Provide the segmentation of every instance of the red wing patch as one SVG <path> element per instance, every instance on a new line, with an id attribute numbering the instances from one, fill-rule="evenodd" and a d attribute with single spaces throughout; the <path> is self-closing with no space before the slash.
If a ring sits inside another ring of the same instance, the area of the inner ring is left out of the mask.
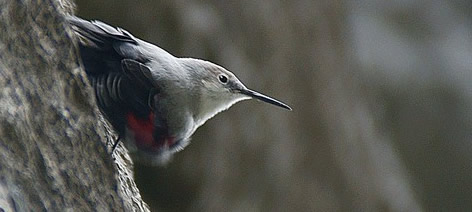
<path id="1" fill-rule="evenodd" d="M 152 147 L 155 142 L 154 141 L 153 134 L 154 124 L 153 126 L 154 118 L 154 113 L 151 112 L 147 118 L 148 119 L 141 119 L 137 117 L 132 113 L 128 113 L 126 117 L 128 126 L 129 129 L 133 132 L 135 141 L 137 147 Z"/>
<path id="2" fill-rule="evenodd" d="M 133 132 L 134 140 L 135 144 L 138 148 L 150 151 L 156 151 L 164 146 L 171 147 L 175 142 L 175 137 L 163 137 L 163 140 L 156 141 L 153 136 L 154 128 L 154 113 L 150 112 L 147 118 L 140 118 L 136 117 L 134 113 L 128 113 L 126 117 L 127 121 L 128 129 Z"/>

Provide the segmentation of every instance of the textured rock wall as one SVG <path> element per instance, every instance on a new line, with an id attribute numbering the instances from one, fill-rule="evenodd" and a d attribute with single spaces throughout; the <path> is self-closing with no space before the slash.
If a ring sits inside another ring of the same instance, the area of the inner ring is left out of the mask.
<path id="1" fill-rule="evenodd" d="M 148 210 L 146 204 L 141 199 L 133 180 L 129 158 L 120 148 L 115 161 L 106 150 L 105 142 L 110 136 L 96 108 L 92 91 L 80 66 L 73 40 L 72 34 L 64 22 L 64 15 L 73 13 L 73 3 L 66 1 L 24 1 L 0 0 L 0 76 L 0 208 L 9 211 L 58 211 L 69 209 L 80 211 L 139 210 Z"/>

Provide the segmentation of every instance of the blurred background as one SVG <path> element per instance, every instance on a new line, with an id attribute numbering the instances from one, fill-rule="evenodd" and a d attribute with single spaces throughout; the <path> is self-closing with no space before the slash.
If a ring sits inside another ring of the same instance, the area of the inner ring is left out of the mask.
<path id="1" fill-rule="evenodd" d="M 219 64 L 234 72 L 249 87 L 287 102 L 295 110 L 290 112 L 255 101 L 245 101 L 210 120 L 195 133 L 191 145 L 177 155 L 168 166 L 159 168 L 135 165 L 136 179 L 144 199 L 154 211 L 420 211 L 463 211 L 472 209 L 472 44 L 472 0 L 392 0 L 363 0 L 353 1 L 319 0 L 249 0 L 227 1 L 211 0 L 125 1 L 107 0 L 101 1 L 77 0 L 78 15 L 88 19 L 98 19 L 110 24 L 124 28 L 138 37 L 156 44 L 177 56 L 203 58 Z"/>

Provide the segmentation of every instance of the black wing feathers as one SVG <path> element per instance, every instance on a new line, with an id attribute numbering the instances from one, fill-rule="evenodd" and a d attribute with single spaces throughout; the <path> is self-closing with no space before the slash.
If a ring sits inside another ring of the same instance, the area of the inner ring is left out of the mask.
<path id="1" fill-rule="evenodd" d="M 151 72 L 148 66 L 144 64 L 147 60 L 139 51 L 139 41 L 132 35 L 128 32 L 120 28 L 116 28 L 99 21 L 87 21 L 70 15 L 67 19 L 80 39 L 79 44 L 80 54 L 87 74 L 95 90 L 98 105 L 110 122 L 120 134 L 124 133 L 126 122 L 125 118 L 127 113 L 131 112 L 139 117 L 147 117 L 150 111 L 149 104 L 149 99 L 150 91 L 153 88 Z"/>
<path id="2" fill-rule="evenodd" d="M 111 44 L 110 42 L 117 41 L 125 42 L 129 42 L 137 45 L 137 40 L 127 31 L 120 28 L 115 28 L 111 26 L 100 21 L 87 21 L 74 16 L 69 16 L 67 19 L 69 23 L 77 28 L 76 32 L 88 39 L 90 39 L 98 43 Z"/>
<path id="3" fill-rule="evenodd" d="M 138 84 L 145 88 L 150 89 L 154 86 L 153 85 L 151 71 L 149 67 L 137 61 L 130 59 L 123 59 L 122 62 L 122 67 L 123 71 L 128 78 L 136 80 Z"/>
<path id="4" fill-rule="evenodd" d="M 130 45 L 134 46 L 138 45 L 138 40 L 128 32 L 122 29 L 112 27 L 100 21 L 87 21 L 74 16 L 69 16 L 67 19 L 80 39 L 79 44 L 82 60 L 86 69 L 87 74 L 92 75 L 101 74 L 111 72 L 121 72 L 121 60 L 128 58 L 139 60 L 136 48 L 132 48 L 126 47 Z"/>

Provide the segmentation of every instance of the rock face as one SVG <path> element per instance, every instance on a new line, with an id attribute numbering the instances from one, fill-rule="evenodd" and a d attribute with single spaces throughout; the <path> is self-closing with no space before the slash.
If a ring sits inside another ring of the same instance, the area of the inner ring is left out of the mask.
<path id="1" fill-rule="evenodd" d="M 142 201 L 133 179 L 132 165 L 126 152 L 119 148 L 113 159 L 107 151 L 105 142 L 112 137 L 95 105 L 92 90 L 80 65 L 73 39 L 73 35 L 64 21 L 64 15 L 73 13 L 73 4 L 65 0 L 61 1 L 46 0 L 42 1 L 20 1 L 0 0 L 0 78 L 0 208 L 7 211 L 58 211 L 68 209 L 79 211 L 89 211 L 93 210 L 104 211 L 117 210 L 132 211 L 148 211 L 147 205 Z"/>

